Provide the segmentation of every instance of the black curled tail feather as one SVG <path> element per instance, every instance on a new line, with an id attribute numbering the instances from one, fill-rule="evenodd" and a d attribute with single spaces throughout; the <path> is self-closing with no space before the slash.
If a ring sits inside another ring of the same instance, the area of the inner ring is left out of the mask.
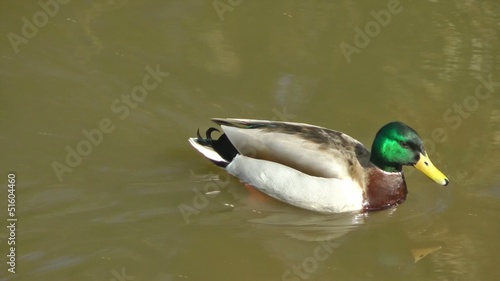
<path id="1" fill-rule="evenodd" d="M 212 146 L 213 143 L 217 141 L 218 140 L 213 140 L 211 136 L 211 133 L 214 131 L 220 132 L 218 129 L 211 127 L 205 132 L 206 138 L 201 137 L 199 130 L 198 128 L 197 133 L 197 139 L 198 143 L 208 146 Z"/>
<path id="2" fill-rule="evenodd" d="M 229 162 L 231 162 L 235 156 L 239 153 L 227 137 L 226 134 L 222 134 L 218 139 L 213 139 L 211 135 L 214 131 L 220 132 L 218 129 L 211 127 L 205 132 L 205 138 L 201 137 L 198 128 L 197 135 L 197 142 L 202 145 L 212 147 L 214 151 L 216 151 L 221 157 Z"/>

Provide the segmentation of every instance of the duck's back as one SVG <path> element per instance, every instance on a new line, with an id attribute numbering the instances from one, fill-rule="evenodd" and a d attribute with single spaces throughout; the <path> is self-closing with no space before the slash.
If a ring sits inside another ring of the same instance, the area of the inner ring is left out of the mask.
<path id="1" fill-rule="evenodd" d="M 241 119 L 213 119 L 220 125 L 230 141 L 241 154 L 250 157 L 282 164 L 312 176 L 328 178 L 347 179 L 357 181 L 362 187 L 366 182 L 364 170 L 371 166 L 369 159 L 370 153 L 360 142 L 349 136 L 340 132 L 312 125 L 299 123 L 266 121 Z"/>

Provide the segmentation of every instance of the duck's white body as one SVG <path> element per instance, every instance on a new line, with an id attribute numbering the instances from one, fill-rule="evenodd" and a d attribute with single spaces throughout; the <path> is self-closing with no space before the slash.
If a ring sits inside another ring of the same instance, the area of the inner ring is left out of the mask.
<path id="1" fill-rule="evenodd" d="M 335 213 L 361 210 L 363 207 L 363 192 L 359 184 L 349 179 L 325 178 L 308 175 L 302 172 L 284 165 L 270 161 L 257 159 L 241 155 L 237 155 L 229 164 L 226 169 L 230 174 L 247 183 L 266 194 L 274 198 L 298 207 L 315 211 L 329 213 Z"/>

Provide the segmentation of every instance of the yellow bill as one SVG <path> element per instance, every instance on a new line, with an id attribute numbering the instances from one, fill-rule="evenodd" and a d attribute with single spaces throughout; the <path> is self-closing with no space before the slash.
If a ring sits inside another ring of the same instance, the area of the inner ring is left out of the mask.
<path id="1" fill-rule="evenodd" d="M 437 183 L 442 185 L 445 186 L 449 183 L 449 179 L 441 172 L 436 168 L 430 160 L 427 155 L 427 153 L 424 154 L 426 155 L 420 154 L 420 158 L 418 162 L 414 165 L 415 167 L 426 175 L 431 179 Z"/>

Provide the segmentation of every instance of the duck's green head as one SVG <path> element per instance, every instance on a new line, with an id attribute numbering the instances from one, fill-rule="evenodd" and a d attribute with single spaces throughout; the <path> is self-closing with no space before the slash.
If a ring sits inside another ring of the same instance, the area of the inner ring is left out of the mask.
<path id="1" fill-rule="evenodd" d="M 373 143 L 370 161 L 383 170 L 389 172 L 401 171 L 403 165 L 413 165 L 437 183 L 446 186 L 449 182 L 448 178 L 434 166 L 428 157 L 423 145 L 422 141 L 416 132 L 412 128 L 401 122 L 391 122 L 382 127 L 378 132 Z"/>

